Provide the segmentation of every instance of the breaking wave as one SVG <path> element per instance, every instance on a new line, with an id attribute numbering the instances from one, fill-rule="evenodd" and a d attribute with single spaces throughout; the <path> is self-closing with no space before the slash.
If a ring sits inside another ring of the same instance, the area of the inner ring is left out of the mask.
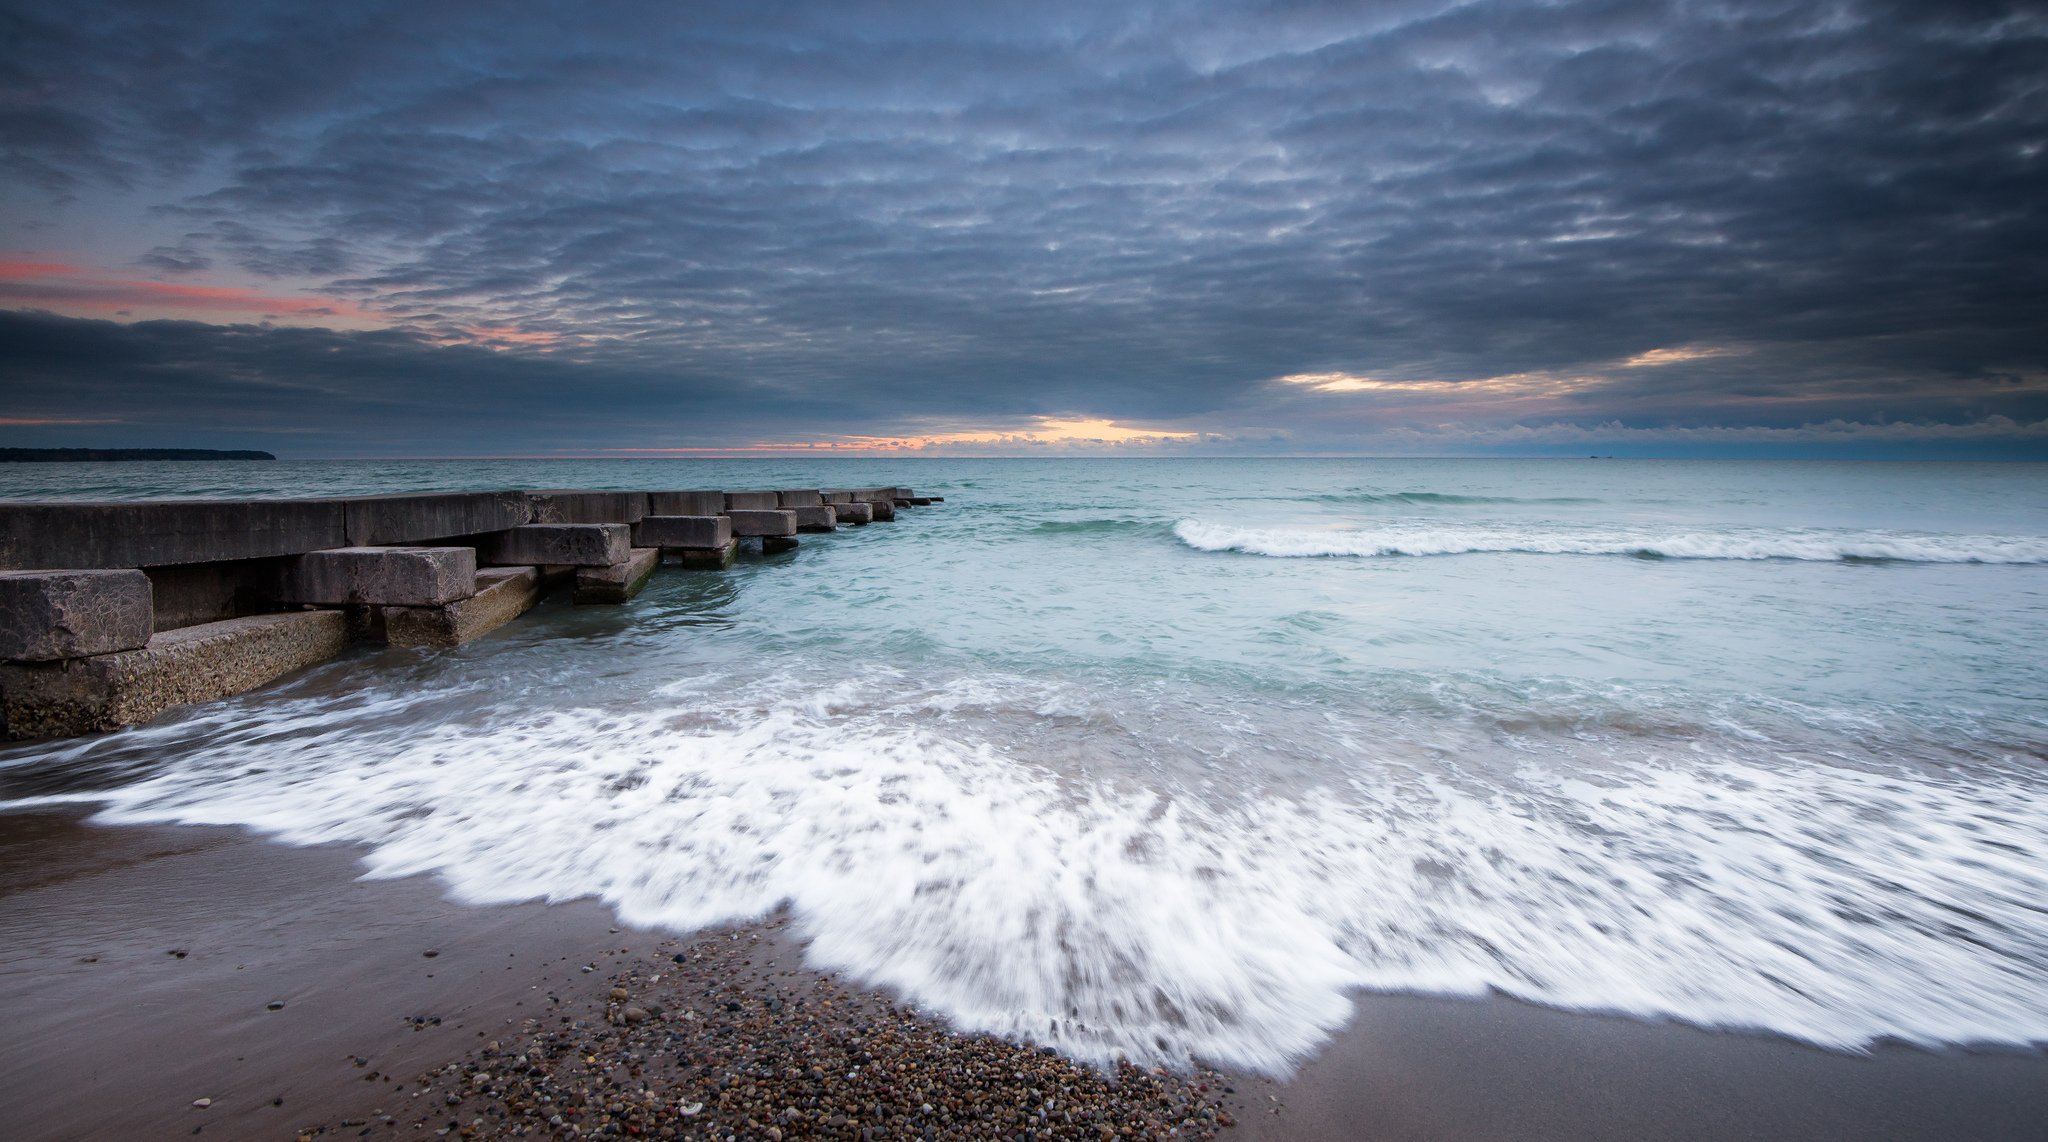
<path id="1" fill-rule="evenodd" d="M 1230 551 L 1273 557 L 1338 557 L 1427 556 L 1485 553 L 1568 555 L 1616 555 L 1640 558 L 2011 564 L 2048 564 L 2048 538 L 2028 536 L 1942 535 L 1820 529 L 1737 529 L 1690 531 L 1518 524 L 1457 526 L 1386 525 L 1340 530 L 1249 528 L 1185 518 L 1174 526 L 1174 534 L 1189 547 L 1205 551 Z"/>
<path id="2" fill-rule="evenodd" d="M 1845 1050 L 1886 1037 L 1927 1044 L 2048 1042 L 2048 876 L 2048 798 L 2023 776 L 1794 764 L 1711 737 L 1644 761 L 1641 740 L 1619 743 L 1634 763 L 1602 774 L 1536 748 L 1482 784 L 1352 756 L 1324 782 L 1285 793 L 1175 784 L 1155 788 L 1044 767 L 1046 735 L 1067 731 L 1076 750 L 1125 736 L 1153 758 L 1194 748 L 1117 717 L 1132 701 L 1075 686 L 993 675 L 887 693 L 899 679 L 858 678 L 822 688 L 782 676 L 739 685 L 696 679 L 631 710 L 501 708 L 458 725 L 425 715 L 396 693 L 340 718 L 311 698 L 258 710 L 233 706 L 112 739 L 165 763 L 150 777 L 101 794 L 101 821 L 244 825 L 290 843 L 361 843 L 372 877 L 434 873 L 467 903 L 600 897 L 628 922 L 682 932 L 790 907 L 815 963 L 890 988 L 968 1028 L 1031 1039 L 1088 1060 L 1212 1061 L 1284 1075 L 1348 1019 L 1355 988 L 1473 994 L 1492 989 L 1544 1004 L 1770 1031 Z"/>

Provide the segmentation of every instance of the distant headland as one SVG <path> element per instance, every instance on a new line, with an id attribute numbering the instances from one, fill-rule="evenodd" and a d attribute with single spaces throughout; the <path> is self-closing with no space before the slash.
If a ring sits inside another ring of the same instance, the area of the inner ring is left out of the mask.
<path id="1" fill-rule="evenodd" d="M 273 461 L 277 458 L 269 452 L 256 450 L 166 449 L 148 448 L 97 449 L 83 448 L 0 448 L 0 462 L 103 462 L 134 461 Z"/>

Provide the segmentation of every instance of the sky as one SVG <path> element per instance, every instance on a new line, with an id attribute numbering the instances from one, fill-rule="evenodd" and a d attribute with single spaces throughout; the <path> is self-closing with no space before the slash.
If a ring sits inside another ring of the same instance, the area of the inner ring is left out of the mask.
<path id="1" fill-rule="evenodd" d="M 0 7 L 0 446 L 266 447 L 282 456 L 1113 455 L 1605 455 L 2048 458 L 2048 9 L 2004 2 L 1800 2 L 958 3 L 217 3 L 6 0 Z"/>

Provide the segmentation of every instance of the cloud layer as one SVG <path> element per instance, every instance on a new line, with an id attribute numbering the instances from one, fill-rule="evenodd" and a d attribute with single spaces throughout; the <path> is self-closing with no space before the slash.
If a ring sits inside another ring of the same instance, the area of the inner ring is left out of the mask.
<path id="1" fill-rule="evenodd" d="M 1589 3 L 1036 5 L 1004 13 L 951 4 L 461 5 L 22 4 L 0 20 L 6 242 L 23 262 L 68 262 L 89 218 L 108 280 L 159 306 L 126 315 L 200 320 L 116 328 L 74 322 L 106 312 L 26 278 L 0 287 L 0 304 L 55 311 L 0 323 L 12 383 L 0 416 L 169 415 L 185 429 L 314 425 L 316 451 L 532 450 L 558 433 L 480 408 L 498 394 L 542 401 L 619 446 L 717 445 L 814 433 L 887 438 L 1027 430 L 1042 419 L 1107 419 L 1120 428 L 1322 449 L 1417 433 L 1512 449 L 1513 426 L 1787 429 L 1827 423 L 2028 424 L 2048 417 L 2048 23 L 2019 4 Z M 297 326 L 359 311 L 382 328 L 263 327 L 265 311 Z M 175 308 L 176 290 L 216 292 L 210 313 Z M 1354 378 L 1351 387 L 1280 382 L 1303 375 Z M 466 426 L 437 437 L 419 417 Z"/>

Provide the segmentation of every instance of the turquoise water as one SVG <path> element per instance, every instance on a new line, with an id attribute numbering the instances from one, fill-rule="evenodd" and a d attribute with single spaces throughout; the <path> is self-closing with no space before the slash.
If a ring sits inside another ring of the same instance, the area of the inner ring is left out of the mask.
<path id="1" fill-rule="evenodd" d="M 627 608 L 548 606 L 458 652 L 361 651 L 289 683 L 103 738 L 0 752 L 0 798 L 100 802 L 102 820 L 239 823 L 293 843 L 357 841 L 374 876 L 435 872 L 465 901 L 602 896 L 627 920 L 682 930 L 790 906 L 817 959 L 973 1026 L 1031 1037 L 1087 1058 L 1206 1059 L 1284 1073 L 1345 1020 L 1355 990 L 1501 991 L 1545 1004 L 1780 1033 L 1845 1050 L 1876 1042 L 2043 1044 L 2048 1032 L 2048 467 L 2016 465 L 1587 461 L 862 460 L 29 465 L 0 466 L 0 496 L 20 498 L 343 493 L 486 487 L 793 487 L 907 483 L 948 501 L 714 573 L 667 572 Z"/>

